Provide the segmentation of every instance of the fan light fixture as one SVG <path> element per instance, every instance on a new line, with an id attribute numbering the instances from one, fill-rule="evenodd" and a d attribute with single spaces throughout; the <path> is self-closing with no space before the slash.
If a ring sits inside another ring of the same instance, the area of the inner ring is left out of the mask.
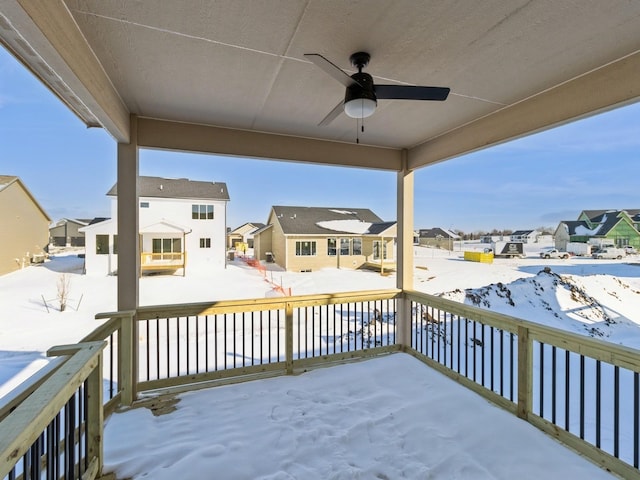
<path id="1" fill-rule="evenodd" d="M 347 116 L 358 119 L 366 118 L 372 115 L 376 109 L 377 103 L 375 100 L 367 98 L 354 98 L 344 103 L 344 111 Z"/>

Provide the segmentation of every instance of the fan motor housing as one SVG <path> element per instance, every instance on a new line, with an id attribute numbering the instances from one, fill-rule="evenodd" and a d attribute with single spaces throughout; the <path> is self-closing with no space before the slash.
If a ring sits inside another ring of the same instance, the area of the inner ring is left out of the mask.
<path id="1" fill-rule="evenodd" d="M 375 94 L 373 79 L 369 74 L 362 72 L 358 72 L 350 76 L 357 82 L 346 88 L 344 103 L 346 103 L 355 99 L 370 99 L 377 103 L 377 98 Z"/>

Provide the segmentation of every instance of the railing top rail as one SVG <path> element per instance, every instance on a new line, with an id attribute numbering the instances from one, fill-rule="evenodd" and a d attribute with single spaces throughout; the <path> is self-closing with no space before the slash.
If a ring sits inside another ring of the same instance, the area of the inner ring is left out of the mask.
<path id="1" fill-rule="evenodd" d="M 616 344 L 568 331 L 544 325 L 504 314 L 494 312 L 425 293 L 413 291 L 406 291 L 405 293 L 408 299 L 425 303 L 429 305 L 472 320 L 476 320 L 491 326 L 517 334 L 519 326 L 527 329 L 531 338 L 545 343 L 615 365 L 635 371 L 640 373 L 640 350 Z"/>
<path id="2" fill-rule="evenodd" d="M 116 316 L 111 318 L 106 322 L 99 326 L 91 332 L 84 337 L 80 342 L 82 343 L 94 341 L 99 341 L 104 340 L 110 335 L 119 329 L 122 325 L 122 318 L 126 318 L 125 317 Z M 126 317 L 131 318 L 133 317 Z"/>
<path id="3" fill-rule="evenodd" d="M 0 423 L 0 478 L 5 478 L 14 466 L 16 462 L 29 448 L 51 421 L 57 415 L 81 384 L 99 364 L 99 356 L 107 342 L 91 342 L 52 349 L 54 353 L 67 354 L 74 351 L 72 356 L 34 392 Z"/>
<path id="4" fill-rule="evenodd" d="M 52 360 L 19 385 L 0 400 L 0 421 L 6 417 L 10 413 L 32 393 L 56 370 L 67 360 L 67 357 L 61 356 Z"/>
<path id="5" fill-rule="evenodd" d="M 212 315 L 219 313 L 226 313 L 285 309 L 288 305 L 303 306 L 333 304 L 364 301 L 396 297 L 402 292 L 397 289 L 389 289 L 385 290 L 377 290 L 304 295 L 300 296 L 266 298 L 254 299 L 226 300 L 185 304 L 148 306 L 139 307 L 137 311 L 137 320 L 151 319 L 157 317 L 166 318 L 174 317 Z M 103 317 L 107 314 L 99 314 Z"/>
<path id="6" fill-rule="evenodd" d="M 99 313 L 95 315 L 95 319 L 121 318 L 133 318 L 137 312 L 134 310 L 122 310 L 124 311 L 109 312 Z"/>

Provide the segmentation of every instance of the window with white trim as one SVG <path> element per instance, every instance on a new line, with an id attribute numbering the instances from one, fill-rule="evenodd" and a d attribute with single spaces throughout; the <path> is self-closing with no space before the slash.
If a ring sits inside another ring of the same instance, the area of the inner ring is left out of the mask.
<path id="1" fill-rule="evenodd" d="M 316 241 L 296 241 L 296 256 L 316 256 Z"/>

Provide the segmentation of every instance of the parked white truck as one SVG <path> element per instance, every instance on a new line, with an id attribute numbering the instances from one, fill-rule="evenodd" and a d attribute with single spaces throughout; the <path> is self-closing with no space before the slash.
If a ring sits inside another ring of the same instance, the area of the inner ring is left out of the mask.
<path id="1" fill-rule="evenodd" d="M 548 259 L 555 258 L 567 259 L 571 255 L 567 252 L 562 252 L 555 248 L 547 248 L 540 252 L 540 258 Z"/>
<path id="2" fill-rule="evenodd" d="M 593 259 L 622 259 L 626 254 L 625 249 L 613 247 L 605 247 L 599 249 L 592 254 Z"/>
<path id="3" fill-rule="evenodd" d="M 592 251 L 592 245 L 587 243 L 579 242 L 568 242 L 566 246 L 566 252 L 567 252 L 573 255 L 580 256 L 591 256 L 593 252 Z"/>

